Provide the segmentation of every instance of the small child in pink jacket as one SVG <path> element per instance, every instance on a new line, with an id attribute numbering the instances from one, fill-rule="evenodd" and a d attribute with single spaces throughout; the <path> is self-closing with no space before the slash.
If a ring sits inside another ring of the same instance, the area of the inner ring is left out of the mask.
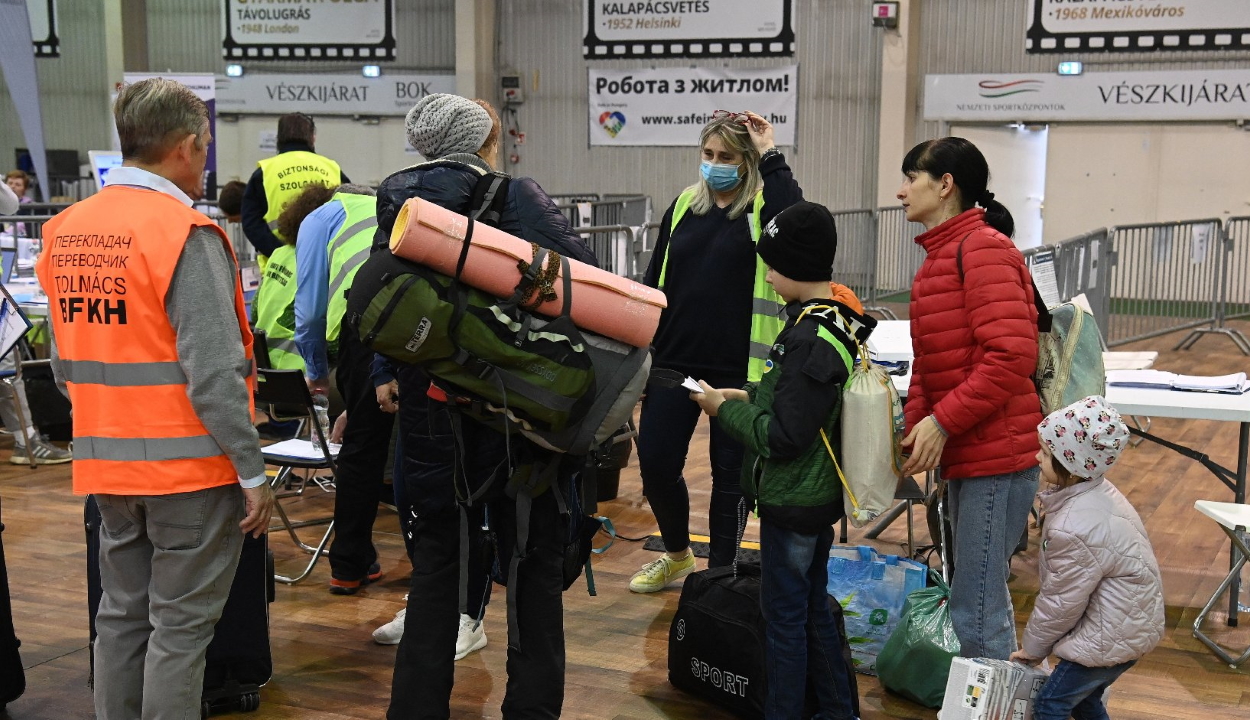
<path id="1" fill-rule="evenodd" d="M 1046 513 L 1039 562 L 1040 591 L 1023 637 L 1022 646 L 1010 659 L 1034 665 L 1053 653 L 1061 660 L 1033 703 L 1035 720 L 1104 720 L 1109 718 L 1102 701 L 1106 688 L 1160 642 L 1164 632 L 1164 604 L 1159 567 L 1139 514 L 1105 476 L 1129 441 L 1129 433 L 1118 412 L 1099 396 L 1091 396 L 1049 415 L 1039 426 L 1041 479 L 1052 486 L 1038 496 Z"/>

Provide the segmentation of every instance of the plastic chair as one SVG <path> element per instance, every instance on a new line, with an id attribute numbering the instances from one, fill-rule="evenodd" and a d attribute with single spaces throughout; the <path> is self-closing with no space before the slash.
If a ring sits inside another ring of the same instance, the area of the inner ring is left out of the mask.
<path id="1" fill-rule="evenodd" d="M 337 475 L 336 458 L 337 452 L 332 450 L 320 424 L 316 422 L 312 399 L 302 373 L 297 370 L 279 370 L 268 368 L 258 368 L 256 399 L 259 404 L 269 405 L 271 417 L 275 417 L 275 409 L 299 408 L 309 430 L 308 445 L 318 457 L 299 459 L 274 453 L 267 448 L 262 448 L 265 463 L 279 467 L 279 472 L 270 483 L 273 488 L 290 487 L 295 470 L 329 470 L 333 475 Z M 301 495 L 307 482 L 306 478 L 298 491 L 278 494 L 275 509 L 295 545 L 313 556 L 299 575 L 293 576 L 274 575 L 275 580 L 288 584 L 295 584 L 307 578 L 322 555 L 328 554 L 326 549 L 333 534 L 334 524 L 332 516 L 318 519 L 292 523 L 282 503 L 283 499 Z M 297 535 L 296 528 L 328 523 L 326 530 L 315 547 L 304 542 Z"/>
<path id="2" fill-rule="evenodd" d="M 1250 554 L 1246 530 L 1250 525 L 1250 505 L 1235 503 L 1207 501 L 1200 500 L 1195 503 L 1195 509 L 1217 522 L 1232 542 L 1234 550 L 1240 556 L 1224 579 L 1193 622 L 1193 636 L 1201 641 L 1216 655 L 1234 669 L 1250 658 L 1250 647 L 1246 648 L 1240 655 L 1236 657 L 1201 631 L 1201 624 L 1220 598 L 1238 577 Z M 1236 626 L 1237 617 L 1231 617 L 1229 626 Z M 1240 607 L 1234 600 L 1232 607 Z"/>

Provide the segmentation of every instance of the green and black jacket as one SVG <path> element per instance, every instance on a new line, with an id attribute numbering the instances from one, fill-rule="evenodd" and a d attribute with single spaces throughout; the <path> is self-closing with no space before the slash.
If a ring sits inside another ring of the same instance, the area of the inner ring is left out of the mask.
<path id="1" fill-rule="evenodd" d="M 834 454 L 839 454 L 842 442 L 840 417 L 843 392 L 858 354 L 858 344 L 865 341 L 877 321 L 832 300 L 815 300 L 787 305 L 787 323 L 770 351 L 767 368 L 760 382 L 746 385 L 752 402 L 729 400 L 722 404 L 717 415 L 723 428 L 745 446 L 742 485 L 745 494 L 762 519 L 798 533 L 813 534 L 837 521 L 843 515 L 841 483 L 821 433 L 822 429 Z"/>

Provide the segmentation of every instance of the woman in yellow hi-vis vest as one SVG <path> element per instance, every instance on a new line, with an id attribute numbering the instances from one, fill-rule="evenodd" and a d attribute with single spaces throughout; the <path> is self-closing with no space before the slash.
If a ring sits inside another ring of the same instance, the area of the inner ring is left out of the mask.
<path id="1" fill-rule="evenodd" d="M 782 327 L 784 304 L 764 280 L 766 269 L 754 252 L 762 227 L 780 211 L 802 199 L 802 192 L 782 154 L 774 145 L 772 124 L 756 113 L 716 111 L 700 135 L 701 179 L 680 194 L 666 213 L 643 283 L 663 289 L 669 299 L 654 340 L 654 366 L 676 370 L 717 387 L 739 387 L 762 376 L 769 349 Z M 666 553 L 633 576 L 629 588 L 636 592 L 656 592 L 695 569 L 689 531 L 689 497 L 682 472 L 700 411 L 685 389 L 651 386 L 643 402 L 637 444 L 644 490 L 662 534 Z M 709 567 L 728 565 L 735 557 L 743 448 L 723 433 L 714 417 L 711 421 L 709 451 L 713 483 L 709 520 L 711 541 Z"/>

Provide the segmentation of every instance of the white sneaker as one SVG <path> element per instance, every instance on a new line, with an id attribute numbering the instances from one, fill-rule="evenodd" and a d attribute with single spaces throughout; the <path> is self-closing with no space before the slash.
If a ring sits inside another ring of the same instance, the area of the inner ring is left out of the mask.
<path id="1" fill-rule="evenodd" d="M 406 608 L 398 611 L 392 620 L 382 625 L 373 632 L 372 637 L 377 644 L 384 645 L 396 645 L 400 643 L 404 630 L 405 624 Z"/>
<path id="2" fill-rule="evenodd" d="M 459 661 L 471 653 L 484 648 L 487 644 L 487 638 L 484 632 L 484 624 L 465 614 L 461 614 L 457 639 L 455 660 Z"/>

